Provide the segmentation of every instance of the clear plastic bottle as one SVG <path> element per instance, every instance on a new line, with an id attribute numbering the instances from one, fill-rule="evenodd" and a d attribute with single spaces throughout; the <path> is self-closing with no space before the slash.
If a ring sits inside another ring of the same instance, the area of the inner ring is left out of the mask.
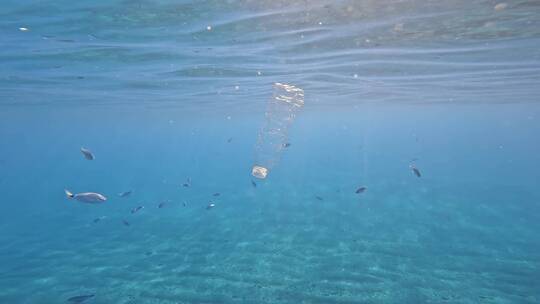
<path id="1" fill-rule="evenodd" d="M 257 143 L 255 149 L 255 163 L 252 169 L 252 176 L 262 179 L 266 178 L 269 172 L 279 161 L 282 150 L 287 147 L 288 129 L 293 122 L 297 114 L 304 105 L 304 91 L 301 89 L 292 85 L 278 83 L 273 84 L 273 95 L 268 103 L 265 115 L 265 123 L 258 135 Z"/>

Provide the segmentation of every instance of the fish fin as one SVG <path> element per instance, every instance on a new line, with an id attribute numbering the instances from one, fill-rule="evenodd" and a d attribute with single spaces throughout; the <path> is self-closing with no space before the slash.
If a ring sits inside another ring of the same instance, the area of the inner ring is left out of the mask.
<path id="1" fill-rule="evenodd" d="M 74 196 L 74 194 L 69 191 L 70 190 L 65 189 L 65 193 L 68 198 L 73 198 Z"/>

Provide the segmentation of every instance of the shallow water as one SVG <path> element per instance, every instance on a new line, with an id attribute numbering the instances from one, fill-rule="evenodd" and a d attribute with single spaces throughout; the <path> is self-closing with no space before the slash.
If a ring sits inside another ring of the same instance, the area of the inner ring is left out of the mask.
<path id="1" fill-rule="evenodd" d="M 85 303 L 536 303 L 540 302 L 540 140 L 540 89 L 540 5 L 535 1 L 450 1 L 165 1 L 23 2 L 7 0 L 0 13 L 0 245 L 0 303 L 66 303 L 69 297 L 96 294 Z M 297 111 L 272 107 L 274 82 L 288 83 L 304 90 L 304 105 Z M 97 206 L 66 199 L 64 188 L 76 193 L 92 191 L 104 194 L 109 200 Z M 273 165 L 266 180 L 251 177 L 251 167 L 262 159 Z M 268 135 L 271 118 L 284 125 L 277 137 Z M 79 148 L 90 148 L 96 159 L 86 161 Z M 280 138 L 268 146 L 260 144 L 260 138 Z M 421 177 L 414 176 L 410 164 L 421 170 Z M 354 193 L 359 186 L 368 187 L 364 193 Z M 132 190 L 128 198 L 117 195 Z M 146 207 L 132 215 L 137 205 Z M 191 187 L 181 186 L 191 178 Z"/>

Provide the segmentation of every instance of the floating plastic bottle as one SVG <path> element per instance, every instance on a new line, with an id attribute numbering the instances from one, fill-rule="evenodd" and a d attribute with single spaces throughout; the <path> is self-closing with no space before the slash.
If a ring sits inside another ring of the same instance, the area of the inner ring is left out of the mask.
<path id="1" fill-rule="evenodd" d="M 268 103 L 265 115 L 265 123 L 258 135 L 257 143 L 255 149 L 255 163 L 252 169 L 252 175 L 257 178 L 261 179 L 265 179 L 270 171 L 279 161 L 282 150 L 287 147 L 288 129 L 293 122 L 297 114 L 304 105 L 304 91 L 296 86 L 279 83 L 273 84 L 273 95 Z"/>

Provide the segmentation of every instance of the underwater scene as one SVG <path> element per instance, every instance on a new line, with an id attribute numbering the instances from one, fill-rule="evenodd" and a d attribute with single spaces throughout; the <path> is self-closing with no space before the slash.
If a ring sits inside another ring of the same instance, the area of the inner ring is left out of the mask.
<path id="1" fill-rule="evenodd" d="M 479 0 L 431 1 L 409 0 L 119 0 L 73 1 L 3 0 L 0 17 L 0 304 L 69 303 L 99 304 L 274 303 L 363 304 L 479 303 L 483 304 L 540 303 L 540 1 L 528 0 L 503 1 Z"/>

